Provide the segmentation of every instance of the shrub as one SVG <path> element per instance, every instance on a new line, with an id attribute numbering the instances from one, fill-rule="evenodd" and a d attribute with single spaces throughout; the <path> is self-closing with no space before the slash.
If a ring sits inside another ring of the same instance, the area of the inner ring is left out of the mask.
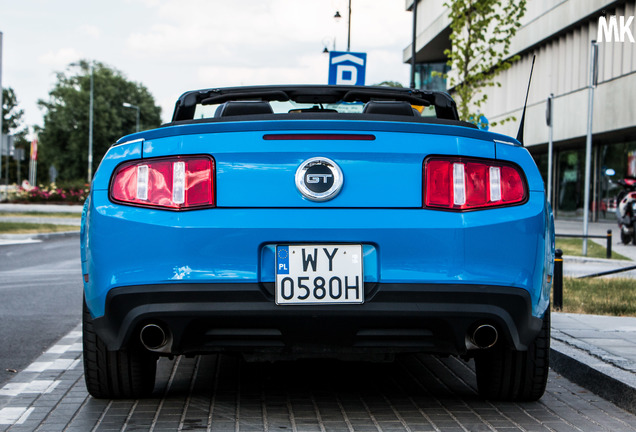
<path id="1" fill-rule="evenodd" d="M 45 186 L 41 185 L 33 187 L 17 187 L 9 192 L 9 201 L 17 203 L 84 203 L 89 192 L 88 185 L 76 187 L 60 188 L 54 182 L 49 185 Z"/>

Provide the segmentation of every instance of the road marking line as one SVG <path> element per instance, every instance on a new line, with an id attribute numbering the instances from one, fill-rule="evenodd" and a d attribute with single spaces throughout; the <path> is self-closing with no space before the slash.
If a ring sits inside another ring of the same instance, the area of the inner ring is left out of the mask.
<path id="1" fill-rule="evenodd" d="M 0 239 L 0 245 L 9 245 L 26 244 L 41 243 L 42 241 L 43 240 L 29 239 L 17 239 L 13 240 L 7 239 Z"/>
<path id="2" fill-rule="evenodd" d="M 42 372 L 50 368 L 50 366 L 54 363 L 52 362 L 34 362 L 26 368 L 23 370 L 26 372 Z"/>
<path id="3" fill-rule="evenodd" d="M 18 407 L 0 408 L 0 425 L 23 424 L 27 419 L 34 409 L 33 407 L 29 408 Z"/>
<path id="4" fill-rule="evenodd" d="M 72 275 L 81 276 L 81 268 L 77 267 L 78 268 L 49 268 L 45 264 L 44 266 L 28 267 L 17 269 L 5 270 L 0 273 L 5 277 L 21 277 L 25 274 L 28 274 L 34 278 L 38 277 L 41 279 L 51 275 Z"/>
<path id="5" fill-rule="evenodd" d="M 82 342 L 81 342 L 71 345 L 71 347 L 69 349 L 69 351 L 80 352 L 83 350 L 83 346 Z"/>
<path id="6" fill-rule="evenodd" d="M 25 369 L 24 368 L 24 372 L 36 372 L 40 373 L 49 370 L 70 370 L 75 368 L 79 362 L 79 359 L 56 359 L 58 360 L 47 362 L 34 362 Z"/>
<path id="7" fill-rule="evenodd" d="M 66 370 L 70 369 L 75 360 L 73 359 L 58 359 L 54 361 L 53 361 L 51 367 L 50 365 L 49 369 L 54 370 Z"/>
<path id="8" fill-rule="evenodd" d="M 45 380 L 35 380 L 33 381 L 24 383 L 24 382 L 13 383 L 11 382 L 5 385 L 0 391 L 0 396 L 16 396 L 25 393 L 37 393 L 46 394 L 52 392 L 59 383 L 61 381 Z"/>
<path id="9" fill-rule="evenodd" d="M 67 352 L 72 346 L 73 345 L 55 345 L 45 352 L 51 354 L 62 354 Z"/>
<path id="10" fill-rule="evenodd" d="M 10 383 L 6 385 L 1 389 L 0 390 L 0 396 L 14 396 L 19 394 L 31 383 Z"/>

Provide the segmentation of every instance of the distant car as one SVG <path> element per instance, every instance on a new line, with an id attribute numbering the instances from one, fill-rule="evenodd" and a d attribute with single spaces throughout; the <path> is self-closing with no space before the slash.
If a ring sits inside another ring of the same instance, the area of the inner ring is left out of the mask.
<path id="1" fill-rule="evenodd" d="M 480 130 L 458 119 L 456 105 L 447 93 L 380 87 L 316 86 L 267 86 L 189 91 L 178 99 L 171 124 L 122 138 L 109 149 L 96 173 L 82 218 L 81 247 L 85 290 L 83 318 L 85 381 L 90 394 L 99 398 L 136 398 L 152 394 L 158 356 L 235 353 L 257 361 L 324 357 L 386 361 L 401 353 L 427 353 L 475 358 L 479 392 L 483 397 L 510 400 L 536 400 L 543 395 L 547 379 L 550 332 L 549 302 L 554 254 L 553 221 L 540 174 L 528 152 L 513 138 Z"/>

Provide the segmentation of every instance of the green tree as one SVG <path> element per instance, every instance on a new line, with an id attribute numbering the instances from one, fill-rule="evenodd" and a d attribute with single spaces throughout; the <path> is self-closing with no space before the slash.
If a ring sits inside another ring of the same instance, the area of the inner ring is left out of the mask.
<path id="1" fill-rule="evenodd" d="M 22 149 L 27 159 L 29 155 L 28 151 L 30 147 L 26 137 L 28 131 L 27 128 L 23 123 L 23 110 L 19 108 L 19 102 L 13 89 L 9 87 L 2 89 L 2 120 L 2 132 L 3 136 L 12 135 L 14 139 L 13 143 L 16 149 Z M 5 179 L 7 176 L 6 170 L 9 169 L 8 176 L 9 183 L 17 182 L 25 177 L 26 162 L 4 157 L 2 163 L 2 172 L 1 178 Z M 20 178 L 18 178 L 18 171 L 20 171 Z"/>
<path id="2" fill-rule="evenodd" d="M 458 107 L 460 118 L 478 124 L 482 105 L 487 101 L 487 95 L 482 93 L 483 88 L 502 85 L 494 79 L 503 71 L 510 68 L 512 62 L 518 60 L 519 56 L 509 57 L 511 41 L 520 26 L 520 19 L 524 16 L 526 9 L 526 0 L 449 0 L 444 4 L 449 8 L 451 24 L 451 49 L 445 50 L 451 72 L 446 75 L 452 88 Z M 510 117 L 498 123 L 515 119 Z"/>
<path id="3" fill-rule="evenodd" d="M 2 130 L 3 134 L 10 134 L 14 135 L 27 132 L 23 125 L 23 110 L 19 108 L 17 97 L 13 89 L 9 87 L 2 89 L 3 102 L 2 111 Z"/>
<path id="4" fill-rule="evenodd" d="M 400 83 L 396 81 L 391 81 L 387 80 L 373 85 L 376 86 L 381 86 L 399 88 L 403 88 L 403 85 Z"/>
<path id="5" fill-rule="evenodd" d="M 38 178 L 40 182 L 48 182 L 48 172 L 51 165 L 55 166 L 58 172 L 58 179 L 65 181 L 85 179 L 87 174 L 90 94 L 91 63 L 84 60 L 76 64 L 70 64 L 66 71 L 57 73 L 57 81 L 47 101 L 41 100 L 37 102 L 44 110 L 44 126 L 38 130 L 39 146 L 38 157 L 39 161 Z M 154 128 L 160 125 L 161 108 L 156 105 L 153 97 L 145 86 L 139 83 L 128 81 L 122 73 L 99 62 L 92 62 L 94 97 L 93 120 L 93 173 L 110 146 L 122 136 L 135 132 L 136 112 L 122 106 L 126 102 L 140 107 L 140 130 Z"/>

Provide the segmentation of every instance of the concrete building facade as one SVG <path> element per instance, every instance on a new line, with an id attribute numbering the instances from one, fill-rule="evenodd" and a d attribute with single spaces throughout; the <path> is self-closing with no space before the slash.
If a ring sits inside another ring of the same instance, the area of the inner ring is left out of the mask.
<path id="1" fill-rule="evenodd" d="M 594 91 L 593 120 L 593 141 L 590 212 L 593 220 L 614 219 L 615 197 L 621 189 L 616 181 L 627 176 L 636 176 L 636 43 L 629 37 L 636 33 L 636 5 L 636 0 L 529 0 L 519 31 L 511 42 L 511 55 L 519 55 L 521 59 L 498 77 L 501 87 L 487 88 L 488 101 L 481 111 L 492 123 L 512 115 L 518 119 L 498 127 L 494 131 L 516 136 L 528 81 L 532 58 L 537 55 L 529 96 L 524 133 L 525 142 L 547 182 L 549 129 L 546 123 L 547 98 L 553 93 L 553 127 L 552 204 L 558 217 L 582 218 L 584 189 L 585 147 L 587 128 L 591 41 L 598 39 L 600 19 L 603 42 L 598 42 L 598 83 Z M 443 0 L 419 0 L 417 5 L 416 48 L 416 88 L 446 89 L 445 81 L 429 76 L 432 70 L 446 70 L 444 49 L 450 48 L 450 20 Z M 404 62 L 411 62 L 411 45 L 404 49 Z M 414 0 L 406 0 L 406 8 L 412 10 Z"/>

